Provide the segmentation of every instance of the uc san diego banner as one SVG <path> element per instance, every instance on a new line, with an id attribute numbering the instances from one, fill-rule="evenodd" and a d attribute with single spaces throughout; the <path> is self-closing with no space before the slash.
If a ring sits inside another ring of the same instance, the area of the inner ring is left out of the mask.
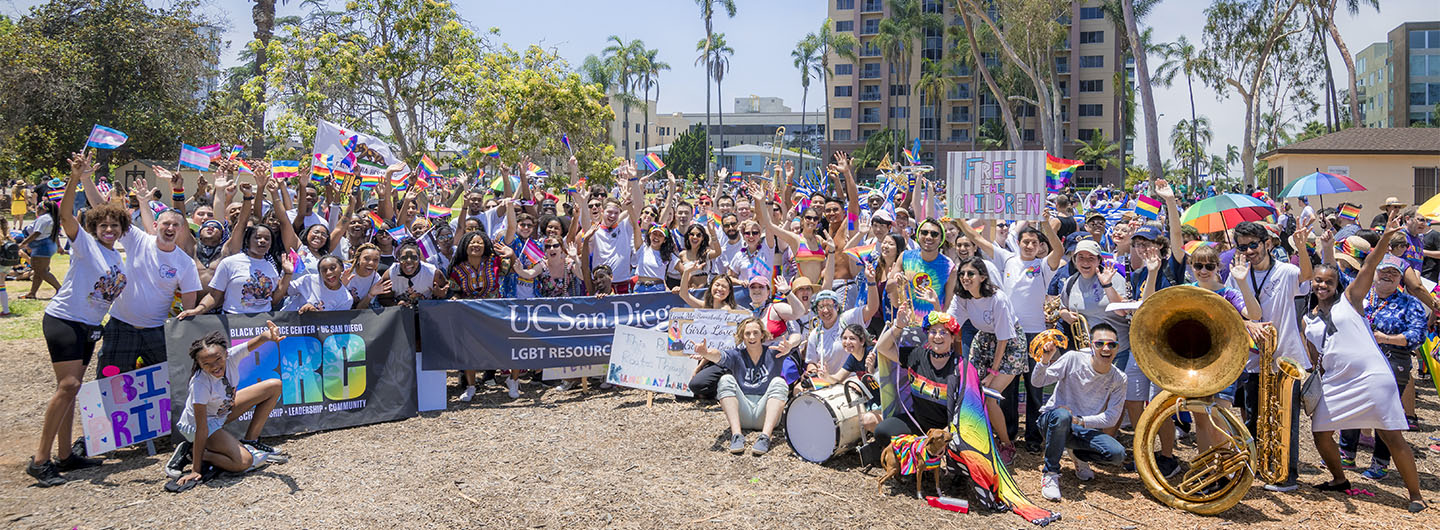
<path id="1" fill-rule="evenodd" d="M 1045 151 L 983 151 L 949 152 L 948 164 L 947 201 L 950 216 L 965 219 L 1039 220 L 1046 205 L 1046 162 Z"/>
<path id="2" fill-rule="evenodd" d="M 432 301 L 420 301 L 420 331 L 424 337 L 422 362 L 424 370 L 536 369 L 608 363 L 615 327 L 619 325 L 652 329 L 668 320 L 671 308 L 686 306 L 678 295 L 667 292 L 598 297 Z"/>
<path id="3" fill-rule="evenodd" d="M 266 424 L 262 434 L 273 435 L 340 428 L 414 417 L 417 413 L 414 311 L 403 307 L 374 310 L 299 313 L 283 312 L 252 315 L 205 315 L 182 321 L 172 319 L 166 324 L 167 350 L 172 399 L 172 416 L 178 420 L 187 397 L 193 363 L 188 353 L 191 344 L 213 330 L 226 332 L 231 345 L 243 343 L 264 331 L 266 319 L 275 321 L 285 339 L 278 344 L 273 342 L 245 355 L 239 366 L 240 381 L 234 382 L 238 390 L 265 379 L 280 378 L 283 388 L 281 398 Z M 249 419 L 247 412 L 231 431 L 242 432 Z"/>

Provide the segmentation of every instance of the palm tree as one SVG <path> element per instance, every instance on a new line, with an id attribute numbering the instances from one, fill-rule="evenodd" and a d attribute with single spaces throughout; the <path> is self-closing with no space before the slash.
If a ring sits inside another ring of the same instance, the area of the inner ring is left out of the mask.
<path id="1" fill-rule="evenodd" d="M 592 54 L 585 57 L 580 68 L 580 73 L 583 83 L 598 85 L 601 92 L 608 95 L 615 82 L 613 72 L 609 69 L 609 65 L 602 59 Z"/>
<path id="2" fill-rule="evenodd" d="M 1146 144 L 1150 180 L 1161 175 L 1161 159 L 1159 150 L 1158 125 L 1158 113 L 1155 106 L 1147 55 L 1135 39 L 1131 39 L 1130 50 L 1134 59 L 1145 122 Z M 1139 35 L 1137 10 L 1133 0 L 1119 0 L 1121 4 L 1123 24 L 1128 35 Z"/>
<path id="3" fill-rule="evenodd" d="M 707 180 L 713 172 L 712 151 L 710 138 L 711 134 L 710 120 L 711 112 L 710 84 L 711 80 L 710 56 L 711 52 L 709 45 L 713 42 L 713 17 L 717 5 L 726 13 L 729 18 L 734 18 L 736 14 L 736 6 L 733 0 L 694 0 L 701 10 L 701 14 L 705 27 L 705 39 L 700 42 L 705 45 L 700 61 L 698 59 L 696 64 L 704 63 L 706 67 L 706 97 L 707 101 L 706 112 L 706 170 Z"/>
<path id="4" fill-rule="evenodd" d="M 827 18 L 816 35 L 819 46 L 820 63 L 819 67 L 825 95 L 829 97 L 828 80 L 833 74 L 829 64 L 831 52 L 839 58 L 849 59 L 853 63 L 858 62 L 858 57 L 855 51 L 858 41 L 853 34 L 846 32 L 836 32 L 832 30 L 834 20 Z M 830 141 L 831 135 L 830 118 L 833 113 L 827 104 L 825 113 L 826 149 L 820 158 L 823 162 L 832 151 Z"/>
<path id="5" fill-rule="evenodd" d="M 977 146 L 980 150 L 1003 150 L 1007 147 L 1006 133 L 1002 125 L 992 119 L 982 123 L 976 136 Z"/>
<path id="6" fill-rule="evenodd" d="M 622 125 L 624 129 L 624 151 L 626 160 L 632 160 L 631 152 L 629 112 L 631 103 L 635 101 L 632 90 L 637 84 L 638 72 L 637 67 L 639 63 L 637 51 L 645 49 L 643 43 L 637 39 L 627 44 L 615 35 L 611 35 L 607 42 L 611 43 L 602 52 L 605 56 L 610 70 L 614 75 L 615 84 L 618 91 L 618 97 L 622 103 Z"/>
<path id="7" fill-rule="evenodd" d="M 940 30 L 944 25 L 943 20 L 938 14 L 925 12 L 918 0 L 892 0 L 890 17 L 881 21 L 876 42 L 893 66 L 892 71 L 894 78 L 900 80 L 901 84 L 907 87 L 905 94 L 905 107 L 907 111 L 904 118 L 906 138 L 910 138 L 911 94 L 915 88 L 911 83 L 916 44 L 924 37 L 926 30 Z"/>
<path id="8" fill-rule="evenodd" d="M 1187 181 L 1194 184 L 1198 175 L 1198 166 L 1205 156 L 1205 147 L 1212 141 L 1212 134 L 1209 119 L 1203 116 L 1191 121 L 1182 119 L 1178 121 L 1172 130 L 1170 138 L 1173 154 L 1177 158 L 1187 160 L 1190 164 L 1188 168 L 1192 171 L 1191 178 Z"/>
<path id="9" fill-rule="evenodd" d="M 254 5 L 252 9 L 252 20 L 255 26 L 254 37 L 260 42 L 254 53 L 253 74 L 254 78 L 261 78 L 265 75 L 264 68 L 268 59 L 268 52 L 267 47 L 272 38 L 275 25 L 276 9 L 276 0 L 254 0 Z M 252 157 L 257 159 L 264 158 L 266 150 L 265 141 L 265 119 L 264 112 L 265 92 L 261 90 L 256 95 L 257 101 L 250 107 L 252 114 L 251 120 L 257 136 L 251 141 Z"/>
<path id="10" fill-rule="evenodd" d="M 644 92 L 642 104 L 645 120 L 642 144 L 648 151 L 649 145 L 650 105 L 651 99 L 649 95 L 651 89 L 655 89 L 655 96 L 654 101 L 658 102 L 659 87 L 658 78 L 660 72 L 670 70 L 670 64 L 657 60 L 658 49 L 645 49 L 642 44 L 641 49 L 637 50 L 638 70 L 641 77 L 639 82 Z"/>
<path id="11" fill-rule="evenodd" d="M 1119 142 L 1108 142 L 1103 134 L 1093 134 L 1089 141 L 1083 142 L 1077 149 L 1075 155 L 1078 159 L 1082 160 L 1091 165 L 1099 165 L 1103 170 L 1112 164 L 1119 164 L 1121 160 L 1115 156 L 1120 148 Z"/>
<path id="12" fill-rule="evenodd" d="M 1210 67 L 1209 62 L 1185 36 L 1181 35 L 1177 41 L 1162 46 L 1162 56 L 1164 60 L 1157 69 L 1155 82 L 1167 87 L 1172 86 L 1176 76 L 1183 73 L 1186 79 L 1191 111 L 1191 122 L 1199 123 L 1196 114 L 1194 101 L 1193 78 Z M 1198 176 L 1200 161 L 1197 152 L 1192 152 L 1189 159 L 1191 171 L 1190 184 L 1194 185 Z M 1192 127 L 1191 132 L 1190 144 L 1196 145 L 1198 140 L 1194 136 L 1195 131 Z"/>
<path id="13" fill-rule="evenodd" d="M 721 85 L 723 78 L 729 67 L 729 57 L 733 56 L 734 50 L 725 42 L 725 33 L 714 33 L 709 40 L 703 40 L 698 43 L 696 49 L 709 54 L 700 56 L 707 67 L 707 78 L 714 80 L 716 91 L 716 102 L 724 101 L 721 92 Z M 719 131 L 719 155 L 723 160 L 724 152 L 723 107 L 718 119 Z M 697 59 L 697 64 L 702 61 Z"/>
<path id="14" fill-rule="evenodd" d="M 796 136 L 801 139 L 801 153 L 804 153 L 805 139 L 808 135 L 806 129 L 806 111 L 808 96 L 808 90 L 812 76 L 816 72 L 820 57 L 816 56 L 819 48 L 818 37 L 812 33 L 807 35 L 798 42 L 795 49 L 791 53 L 793 64 L 801 73 L 802 95 L 801 116 L 802 120 L 801 129 Z M 802 155 L 801 160 L 800 174 L 804 174 L 806 162 Z"/>
<path id="15" fill-rule="evenodd" d="M 1211 179 L 1215 179 L 1217 175 L 1224 177 L 1229 177 L 1229 164 L 1224 156 L 1219 154 L 1211 155 L 1208 165 L 1208 172 Z"/>
<path id="16" fill-rule="evenodd" d="M 933 115 L 936 122 L 936 143 L 939 143 L 939 136 L 942 102 L 949 91 L 956 87 L 956 81 L 949 74 L 949 69 L 945 63 L 933 61 L 927 58 L 922 58 L 921 76 L 916 85 L 916 90 L 922 94 L 922 98 L 932 103 L 934 107 Z"/>
<path id="17" fill-rule="evenodd" d="M 1135 117 L 1136 105 L 1134 88 L 1124 68 L 1133 57 L 1130 40 L 1131 36 L 1124 22 L 1123 8 L 1120 4 L 1121 0 L 1102 0 L 1100 8 L 1106 19 L 1110 21 L 1115 29 L 1116 42 L 1121 51 L 1120 65 L 1111 82 L 1120 100 L 1118 117 L 1121 129 L 1116 136 L 1120 144 L 1119 159 L 1127 160 L 1127 140 L 1135 134 Z M 1133 3 L 1134 14 L 1137 21 L 1144 20 L 1160 0 L 1139 0 Z M 1147 28 L 1141 35 L 1140 49 L 1153 50 L 1149 44 L 1151 29 Z"/>

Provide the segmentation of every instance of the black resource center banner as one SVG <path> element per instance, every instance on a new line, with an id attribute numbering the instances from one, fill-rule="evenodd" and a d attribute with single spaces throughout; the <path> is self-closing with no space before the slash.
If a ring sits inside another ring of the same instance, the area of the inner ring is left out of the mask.
<path id="1" fill-rule="evenodd" d="M 194 364 L 188 354 L 190 345 L 212 331 L 226 332 L 229 345 L 241 344 L 265 331 L 267 319 L 275 322 L 285 340 L 269 343 L 245 355 L 239 365 L 239 381 L 234 381 L 237 390 L 267 379 L 279 379 L 283 386 L 281 399 L 264 428 L 263 435 L 273 435 L 334 429 L 414 417 L 417 413 L 414 310 L 404 308 L 372 310 L 299 313 L 283 312 L 252 315 L 206 315 L 183 321 L 171 319 L 166 325 L 173 417 L 179 418 L 187 397 Z M 247 412 L 233 429 L 244 429 L 250 418 Z"/>
<path id="2" fill-rule="evenodd" d="M 678 295 L 668 292 L 597 297 L 435 301 L 420 301 L 420 330 L 424 337 L 423 369 L 435 370 L 535 369 L 608 363 L 616 324 L 644 328 L 654 328 L 668 320 L 670 309 L 686 305 Z"/>

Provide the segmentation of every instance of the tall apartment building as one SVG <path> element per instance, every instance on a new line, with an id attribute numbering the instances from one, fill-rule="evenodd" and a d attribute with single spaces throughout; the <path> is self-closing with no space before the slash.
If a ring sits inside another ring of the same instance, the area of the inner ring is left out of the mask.
<path id="1" fill-rule="evenodd" d="M 1356 54 L 1354 60 L 1356 68 L 1357 86 L 1360 95 L 1359 99 L 1364 126 L 1370 128 L 1394 126 L 1389 112 L 1394 100 L 1389 91 L 1392 67 L 1389 62 L 1389 43 L 1380 42 L 1371 44 Z"/>
<path id="2" fill-rule="evenodd" d="M 1407 126 L 1412 123 L 1430 120 L 1434 116 L 1436 104 L 1440 104 L 1440 21 L 1403 23 L 1388 33 L 1387 38 L 1391 74 L 1389 119 L 1392 126 Z"/>
<path id="3" fill-rule="evenodd" d="M 947 172 L 945 152 L 973 150 L 981 124 L 1000 117 L 999 105 L 986 88 L 982 77 L 971 69 L 962 66 L 951 71 L 955 86 L 937 106 L 920 93 L 905 97 L 919 79 L 922 58 L 940 60 L 950 47 L 945 41 L 944 31 L 928 31 L 914 47 L 910 80 L 893 84 L 888 74 L 890 66 L 877 45 L 880 21 L 891 14 L 889 0 L 829 0 L 828 15 L 834 22 L 833 31 L 853 34 L 860 43 L 858 64 L 831 54 L 830 61 L 835 74 L 826 97 L 831 118 L 829 134 L 837 149 L 850 150 L 863 146 L 866 139 L 886 127 L 908 130 L 922 141 L 922 160 L 943 177 Z M 1124 67 L 1132 83 L 1133 65 L 1121 65 L 1123 55 L 1112 23 L 1101 13 L 1099 0 L 1078 0 L 1071 3 L 1067 38 L 1054 55 L 1062 108 L 1064 155 L 1071 158 L 1082 141 L 1100 133 L 1111 142 L 1118 138 L 1120 100 L 1112 82 L 1117 69 Z M 1040 126 L 1034 106 L 1024 105 L 1015 107 L 1024 149 L 1043 149 L 1038 139 Z M 1085 165 L 1076 175 L 1076 185 L 1084 187 L 1105 183 L 1122 184 L 1124 170 L 1112 164 L 1108 169 Z M 920 0 L 923 11 L 940 14 L 948 26 L 963 23 L 954 3 L 940 0 Z M 985 63 L 997 67 L 1003 60 L 996 52 L 985 52 Z M 1135 152 L 1127 139 L 1127 153 Z"/>

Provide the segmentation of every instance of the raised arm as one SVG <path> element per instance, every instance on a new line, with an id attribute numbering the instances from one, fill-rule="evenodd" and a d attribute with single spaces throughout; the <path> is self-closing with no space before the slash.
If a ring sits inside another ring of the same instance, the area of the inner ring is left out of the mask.
<path id="1" fill-rule="evenodd" d="M 880 356 L 892 362 L 899 362 L 898 340 L 903 330 L 907 328 L 914 317 L 913 312 L 908 301 L 905 301 L 897 308 L 894 320 L 885 329 L 880 336 L 875 346 L 875 352 Z"/>
<path id="2" fill-rule="evenodd" d="M 689 286 L 695 270 L 701 266 L 692 262 L 682 260 L 678 267 L 681 273 L 680 285 L 671 290 L 681 297 L 690 307 L 700 309 L 706 308 L 703 301 L 696 298 L 691 294 Z"/>
<path id="3" fill-rule="evenodd" d="M 240 213 L 236 221 L 236 226 L 232 227 L 232 235 L 225 243 L 223 255 L 228 256 L 241 252 L 243 248 L 243 236 L 244 230 L 247 225 L 252 211 L 258 199 L 259 194 L 252 191 L 250 183 L 239 183 L 238 186 L 242 196 Z M 226 161 L 221 161 L 223 167 Z"/>
<path id="4" fill-rule="evenodd" d="M 154 234 L 154 230 L 156 214 L 150 204 L 150 197 L 154 195 L 155 188 L 150 187 L 144 177 L 137 177 L 133 183 L 132 188 L 140 199 L 141 226 L 139 228 L 143 231 L 149 234 Z"/>
<path id="5" fill-rule="evenodd" d="M 853 160 L 847 153 L 836 151 L 834 155 L 836 161 L 831 167 L 835 168 L 845 181 L 844 189 L 847 196 L 846 200 L 847 208 L 846 212 L 847 220 L 855 220 L 858 226 L 858 217 L 860 210 L 858 187 L 853 171 Z M 859 229 L 856 227 L 851 230 Z"/>
<path id="6" fill-rule="evenodd" d="M 1370 291 L 1374 278 L 1374 274 L 1379 264 L 1387 254 L 1383 249 L 1389 249 L 1390 242 L 1403 228 L 1397 216 L 1392 213 L 1379 242 L 1366 258 L 1360 270 L 1344 293 L 1347 300 L 1357 311 L 1363 314 L 1363 300 Z M 1303 255 L 1301 262 L 1306 259 Z"/>
<path id="7" fill-rule="evenodd" d="M 961 230 L 983 255 L 994 258 L 997 255 L 994 253 L 995 245 L 992 241 L 981 234 L 971 226 L 969 220 L 964 219 L 960 219 L 958 224 Z"/>
<path id="8" fill-rule="evenodd" d="M 1164 203 L 1171 247 L 1171 256 L 1184 256 L 1184 244 L 1182 234 L 1181 221 L 1176 198 L 1172 189 L 1163 178 L 1155 182 L 1155 192 Z"/>
<path id="9" fill-rule="evenodd" d="M 72 240 L 77 238 L 80 226 L 73 212 L 77 185 L 82 178 L 87 181 L 87 186 L 94 186 L 88 181 L 95 170 L 93 156 L 77 153 L 70 158 L 71 172 L 70 177 L 67 181 L 63 196 L 59 206 L 60 226 L 64 231 L 67 238 Z"/>
<path id="10" fill-rule="evenodd" d="M 1050 252 L 1047 259 L 1047 263 L 1051 270 L 1056 270 L 1060 267 L 1065 251 L 1063 243 L 1056 231 L 1049 221 L 1051 217 L 1050 211 L 1046 210 L 1042 212 L 1041 229 L 1047 240 L 1050 248 Z"/>
<path id="11" fill-rule="evenodd" d="M 263 185 L 269 189 L 272 195 L 272 207 L 280 221 L 281 229 L 281 241 L 286 251 L 300 248 L 301 244 L 292 220 L 288 218 L 288 208 L 279 207 L 275 199 L 282 198 L 288 195 L 282 182 L 269 178 L 256 175 L 257 183 L 261 180 L 265 181 Z M 296 216 L 303 224 L 304 213 L 297 210 Z"/>
<path id="12" fill-rule="evenodd" d="M 1298 257 L 1297 261 L 1300 271 L 1299 282 L 1302 283 L 1308 281 L 1313 278 L 1313 266 L 1309 254 L 1309 250 L 1307 244 L 1307 235 L 1309 234 L 1314 218 L 1311 218 L 1309 222 L 1302 223 L 1301 225 L 1292 236 L 1292 244 Z"/>

